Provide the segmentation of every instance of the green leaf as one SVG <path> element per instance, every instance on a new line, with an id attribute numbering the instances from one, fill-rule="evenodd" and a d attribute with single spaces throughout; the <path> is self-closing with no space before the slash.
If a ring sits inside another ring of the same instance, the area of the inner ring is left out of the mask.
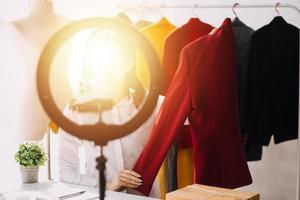
<path id="1" fill-rule="evenodd" d="M 15 155 L 15 161 L 21 165 L 26 166 L 24 167 L 31 166 L 39 166 L 44 165 L 47 160 L 47 157 L 45 151 L 42 146 L 36 143 L 23 143 L 19 145 L 19 148 Z"/>

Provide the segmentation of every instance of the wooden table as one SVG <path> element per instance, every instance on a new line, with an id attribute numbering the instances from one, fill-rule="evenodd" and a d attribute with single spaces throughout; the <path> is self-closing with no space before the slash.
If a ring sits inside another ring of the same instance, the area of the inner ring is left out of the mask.
<path id="1" fill-rule="evenodd" d="M 49 195 L 51 190 L 51 194 L 55 193 L 57 187 L 62 190 L 66 190 L 71 189 L 69 190 L 85 191 L 85 194 L 72 198 L 67 199 L 70 200 L 87 200 L 98 199 L 98 189 L 94 188 L 77 185 L 68 184 L 57 182 L 50 181 L 46 181 L 32 184 L 20 184 L 10 189 L 4 190 L 6 191 L 1 191 L 6 198 L 0 196 L 0 200 L 4 199 L 11 200 L 44 200 L 55 199 L 55 197 Z M 157 199 L 146 197 L 129 194 L 120 192 L 108 191 L 107 189 L 106 194 L 106 200 L 157 200 Z"/>

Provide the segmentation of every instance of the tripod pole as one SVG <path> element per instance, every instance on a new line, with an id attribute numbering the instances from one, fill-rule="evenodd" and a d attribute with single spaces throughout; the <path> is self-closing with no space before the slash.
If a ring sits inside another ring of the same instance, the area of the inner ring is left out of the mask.
<path id="1" fill-rule="evenodd" d="M 101 155 L 96 159 L 97 163 L 96 169 L 97 168 L 99 171 L 99 200 L 104 200 L 105 196 L 106 182 L 105 175 L 104 171 L 105 173 L 105 167 L 106 159 L 104 155 L 103 154 L 102 147 L 100 146 Z"/>

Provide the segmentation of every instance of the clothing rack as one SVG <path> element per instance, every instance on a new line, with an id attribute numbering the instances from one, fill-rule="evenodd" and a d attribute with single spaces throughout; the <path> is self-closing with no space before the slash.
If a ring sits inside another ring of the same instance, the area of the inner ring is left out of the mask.
<path id="1" fill-rule="evenodd" d="M 124 6 L 123 4 L 119 4 L 114 8 L 118 9 L 122 9 L 125 11 L 132 11 L 148 9 L 156 9 L 160 10 L 165 9 L 192 9 L 193 12 L 196 9 L 225 9 L 229 8 L 232 9 L 233 13 L 235 14 L 234 8 L 243 9 L 256 9 L 254 8 L 269 9 L 273 7 L 274 11 L 278 12 L 277 8 L 284 8 L 294 10 L 300 17 L 300 9 L 296 6 L 292 4 L 287 3 L 267 4 L 245 4 L 233 3 L 235 4 L 208 5 L 210 4 L 204 5 L 195 4 L 193 5 L 171 5 L 167 4 L 155 5 L 140 4 L 136 6 Z M 298 149 L 299 147 L 298 154 L 298 167 L 297 172 L 298 170 L 297 183 L 297 189 L 296 200 L 300 200 L 300 136 L 298 131 L 298 144 L 299 142 Z M 298 130 L 299 130 L 300 130 L 300 117 L 298 117 L 299 121 L 298 126 Z M 299 102 L 299 114 L 300 112 L 300 101 Z M 96 0 L 95 0 L 95 4 L 96 4 Z M 50 173 L 49 176 L 51 177 Z M 300 34 L 299 37 L 300 39 Z M 299 61 L 300 64 L 300 59 Z M 299 76 L 300 78 L 300 73 Z M 300 95 L 300 90 L 299 93 Z M 300 58 L 300 54 L 299 57 Z M 300 96 L 299 99 L 300 100 Z"/>
<path id="2" fill-rule="evenodd" d="M 294 5 L 292 4 L 285 3 L 281 4 L 282 3 L 277 3 L 276 5 L 272 4 L 240 4 L 236 3 L 232 5 L 228 4 L 214 5 L 201 5 L 197 4 L 193 5 L 170 5 L 166 4 L 156 5 L 148 5 L 142 4 L 135 6 L 124 6 L 123 4 L 119 4 L 116 8 L 121 8 L 125 10 L 148 9 L 216 9 L 233 8 L 231 9 L 238 8 L 275 8 L 273 9 L 280 8 L 287 8 L 291 9 L 295 11 L 300 15 L 300 9 Z"/>
<path id="3" fill-rule="evenodd" d="M 123 4 L 119 4 L 117 7 L 128 11 L 132 10 L 155 9 L 161 10 L 162 9 L 192 9 L 192 13 L 196 9 L 222 9 L 231 8 L 233 13 L 236 15 L 235 10 L 235 8 L 239 8 L 243 9 L 254 8 L 268 9 L 273 8 L 277 13 L 279 16 L 279 10 L 278 12 L 277 8 L 284 8 L 294 10 L 300 17 L 300 9 L 296 6 L 292 4 L 287 3 L 265 4 L 243 4 L 235 3 L 233 4 L 209 5 L 210 4 L 204 5 L 195 4 L 193 5 L 170 5 L 166 4 L 156 5 L 148 5 L 142 4 L 135 6 L 123 6 Z M 299 119 L 298 126 L 298 158 L 297 175 L 296 200 L 300 200 L 300 133 L 299 135 L 300 125 L 300 85 L 299 88 L 299 102 L 298 121 Z M 300 49 L 300 33 L 299 35 L 299 47 Z M 300 67 L 300 55 L 299 56 L 299 69 Z M 299 71 L 299 78 L 300 76 L 300 69 Z M 299 54 L 300 54 L 300 50 L 299 49 Z"/>

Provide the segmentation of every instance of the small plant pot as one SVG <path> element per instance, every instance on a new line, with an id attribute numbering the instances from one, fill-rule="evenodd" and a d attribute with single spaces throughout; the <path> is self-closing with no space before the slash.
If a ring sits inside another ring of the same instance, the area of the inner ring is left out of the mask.
<path id="1" fill-rule="evenodd" d="M 20 166 L 20 171 L 23 184 L 24 183 L 36 183 L 38 182 L 38 178 L 39 166 L 31 167 L 25 167 L 21 165 Z"/>

